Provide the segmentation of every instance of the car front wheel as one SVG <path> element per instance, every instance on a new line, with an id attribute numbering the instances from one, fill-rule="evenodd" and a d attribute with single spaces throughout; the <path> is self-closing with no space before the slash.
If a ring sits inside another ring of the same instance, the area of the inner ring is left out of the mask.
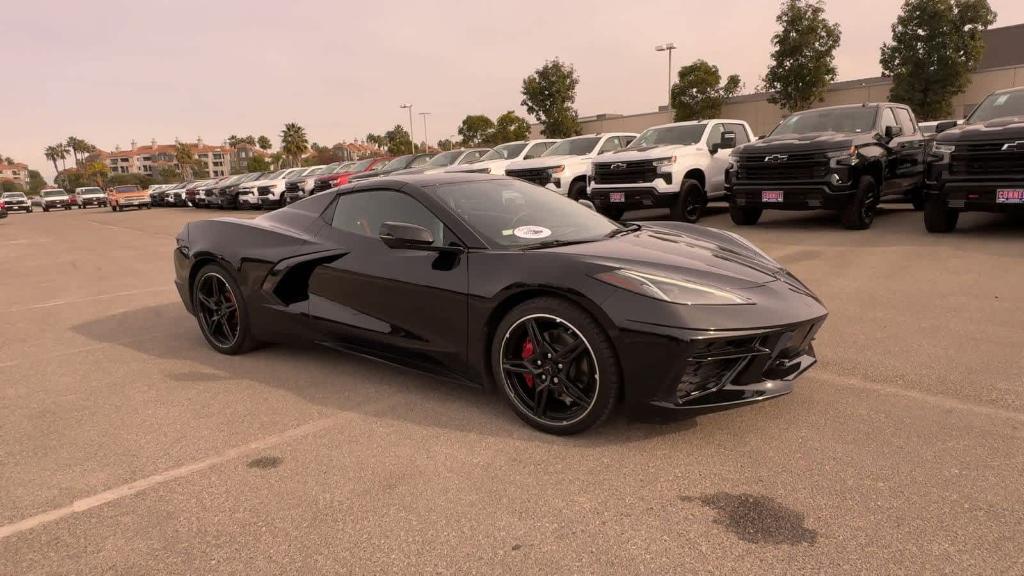
<path id="1" fill-rule="evenodd" d="M 853 230 L 866 230 L 872 225 L 879 200 L 877 183 L 871 176 L 864 176 L 859 180 L 857 190 L 854 196 L 848 200 L 841 212 L 841 220 L 844 227 Z"/>
<path id="2" fill-rule="evenodd" d="M 749 226 L 756 225 L 763 213 L 763 208 L 759 206 L 737 206 L 730 204 L 729 209 L 730 217 L 734 224 L 742 226 Z"/>
<path id="3" fill-rule="evenodd" d="M 707 203 L 703 188 L 698 181 L 688 179 L 683 181 L 679 194 L 675 201 L 670 208 L 671 219 L 689 223 L 695 223 L 699 221 Z"/>
<path id="4" fill-rule="evenodd" d="M 937 197 L 931 197 L 926 201 L 924 209 L 924 219 L 926 230 L 930 233 L 947 233 L 952 232 L 956 227 L 958 222 L 960 211 L 948 208 L 943 200 Z"/>
<path id="5" fill-rule="evenodd" d="M 601 326 L 588 312 L 572 302 L 554 297 L 542 297 L 521 304 L 508 313 L 496 329 L 491 346 L 492 369 L 495 381 L 518 416 L 531 426 L 544 432 L 559 435 L 575 434 L 596 426 L 605 420 L 614 408 L 621 384 L 616 352 L 610 339 Z"/>
<path id="6" fill-rule="evenodd" d="M 202 333 L 207 342 L 215 351 L 228 355 L 241 354 L 251 349 L 254 342 L 251 333 L 247 308 L 240 287 L 229 271 L 217 264 L 208 264 L 199 271 L 192 288 L 193 308 Z"/>

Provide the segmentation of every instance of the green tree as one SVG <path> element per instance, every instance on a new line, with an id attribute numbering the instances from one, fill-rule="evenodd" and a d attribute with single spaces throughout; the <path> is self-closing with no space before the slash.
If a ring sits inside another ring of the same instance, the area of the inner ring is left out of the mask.
<path id="1" fill-rule="evenodd" d="M 530 126 L 528 121 L 510 110 L 496 118 L 494 129 L 489 139 L 490 145 L 495 145 L 509 142 L 525 140 L 529 138 L 530 130 Z"/>
<path id="2" fill-rule="evenodd" d="M 8 179 L 3 179 L 5 180 L 0 180 L 0 191 L 5 192 L 24 192 L 24 189 L 21 184 Z"/>
<path id="3" fill-rule="evenodd" d="M 37 194 L 48 185 L 47 184 L 41 173 L 35 170 L 28 170 L 28 189 L 30 193 Z"/>
<path id="4" fill-rule="evenodd" d="M 467 115 L 461 123 L 457 131 L 461 137 L 466 146 L 472 147 L 480 145 L 489 141 L 496 124 L 491 119 L 485 115 Z"/>
<path id="5" fill-rule="evenodd" d="M 89 144 L 82 139 L 72 136 L 66 137 L 65 144 L 67 148 L 69 148 L 73 157 L 76 167 L 80 166 L 82 160 L 86 154 L 86 148 Z"/>
<path id="6" fill-rule="evenodd" d="M 679 69 L 677 82 L 671 87 L 671 97 L 675 121 L 684 121 L 715 118 L 720 115 L 721 107 L 726 100 L 738 93 L 742 86 L 740 77 L 734 74 L 729 76 L 723 85 L 718 67 L 699 59 Z"/>
<path id="7" fill-rule="evenodd" d="M 267 172 L 271 171 L 271 165 L 269 161 L 262 156 L 254 155 L 248 161 L 248 171 L 253 172 Z"/>
<path id="8" fill-rule="evenodd" d="M 57 165 L 57 161 L 59 158 L 59 156 L 56 145 L 49 145 L 44 150 L 44 156 L 47 160 L 52 162 L 55 173 L 60 171 Z"/>
<path id="9" fill-rule="evenodd" d="M 242 141 L 242 139 L 236 135 L 232 134 L 226 140 L 226 145 L 232 148 L 236 148 Z"/>
<path id="10" fill-rule="evenodd" d="M 71 151 L 69 147 L 63 142 L 60 142 L 54 145 L 55 153 L 58 159 L 60 159 L 62 163 L 63 169 L 67 170 L 66 160 L 69 155 Z"/>
<path id="11" fill-rule="evenodd" d="M 953 115 L 952 101 L 955 96 L 964 92 L 970 84 L 970 74 L 976 67 L 982 55 L 984 47 L 982 32 L 995 22 L 996 17 L 987 0 L 906 0 L 892 28 L 892 42 L 883 43 L 880 61 L 883 74 L 893 79 L 890 101 L 908 104 L 922 121 L 948 118 Z"/>
<path id="12" fill-rule="evenodd" d="M 175 160 L 178 165 L 182 177 L 187 181 L 191 181 L 197 176 L 198 168 L 198 164 L 191 147 L 186 143 L 180 142 L 176 144 L 175 155 Z"/>
<path id="13" fill-rule="evenodd" d="M 442 139 L 437 142 L 437 148 L 442 151 L 449 151 L 454 149 L 455 144 L 452 140 L 445 138 L 447 139 Z"/>
<path id="14" fill-rule="evenodd" d="M 309 144 L 306 132 L 304 128 L 296 123 L 286 123 L 281 133 L 281 149 L 288 161 L 290 166 L 296 167 L 301 165 L 301 158 L 309 149 Z"/>
<path id="15" fill-rule="evenodd" d="M 166 184 L 179 182 L 181 179 L 181 173 L 172 165 L 168 164 L 158 167 L 156 174 L 156 179 L 158 183 Z"/>
<path id="16" fill-rule="evenodd" d="M 579 79 L 574 67 L 557 59 L 547 62 L 523 80 L 521 92 L 523 96 L 521 103 L 531 115 L 535 117 L 543 126 L 541 133 L 548 138 L 566 138 L 580 133 L 578 114 L 574 106 Z"/>
<path id="17" fill-rule="evenodd" d="M 7 156 L 3 158 L 2 162 L 10 165 L 15 163 L 14 159 L 9 156 Z"/>
<path id="18" fill-rule="evenodd" d="M 272 143 L 270 139 L 265 135 L 261 135 L 256 139 L 257 145 L 261 150 L 266 151 L 270 150 L 272 147 Z"/>
<path id="19" fill-rule="evenodd" d="M 771 93 L 768 100 L 786 110 L 792 112 L 806 109 L 821 101 L 829 84 L 835 80 L 837 71 L 834 61 L 834 53 L 841 41 L 841 30 L 838 24 L 830 22 L 824 15 L 825 7 L 822 0 L 785 0 L 776 20 L 780 28 L 772 37 L 771 65 L 762 80 L 761 90 Z"/>
<path id="20" fill-rule="evenodd" d="M 389 154 L 394 155 L 398 155 L 411 153 L 413 149 L 413 144 L 410 136 L 407 130 L 398 123 L 393 129 L 386 132 L 383 136 L 386 143 L 386 149 Z"/>

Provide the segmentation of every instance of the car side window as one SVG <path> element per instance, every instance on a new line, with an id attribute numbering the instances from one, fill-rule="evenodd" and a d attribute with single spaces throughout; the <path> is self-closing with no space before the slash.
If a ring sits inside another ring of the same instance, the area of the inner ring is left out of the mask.
<path id="1" fill-rule="evenodd" d="M 734 132 L 736 136 L 736 145 L 738 146 L 749 142 L 748 132 L 744 126 L 740 124 L 727 124 L 726 126 L 727 130 Z"/>
<path id="2" fill-rule="evenodd" d="M 431 157 L 425 155 L 414 158 L 412 162 L 410 163 L 409 167 L 417 167 L 425 164 L 429 161 Z"/>
<path id="3" fill-rule="evenodd" d="M 899 125 L 896 120 L 892 108 L 885 108 L 883 111 L 882 118 L 881 133 L 884 134 L 888 126 L 898 127 Z"/>
<path id="4" fill-rule="evenodd" d="M 371 190 L 342 194 L 337 200 L 332 224 L 334 228 L 347 232 L 377 239 L 382 223 L 391 222 L 414 224 L 430 230 L 434 236 L 434 246 L 443 246 L 446 241 L 446 233 L 444 225 L 438 218 L 419 202 L 406 194 L 392 190 Z"/>
<path id="5" fill-rule="evenodd" d="M 620 137 L 621 141 L 622 141 L 623 147 L 628 147 L 636 138 L 636 136 L 624 136 Z"/>
<path id="6" fill-rule="evenodd" d="M 524 155 L 524 159 L 529 159 L 536 158 L 540 156 L 549 148 L 551 144 L 546 142 L 542 142 L 533 144 Z"/>
<path id="7" fill-rule="evenodd" d="M 474 150 L 467 153 L 465 155 L 457 164 L 466 164 L 474 162 L 487 152 L 485 151 Z"/>
<path id="8" fill-rule="evenodd" d="M 721 135 L 725 131 L 724 124 L 718 123 L 712 125 L 710 129 L 708 130 L 708 134 L 705 142 L 707 146 L 721 142 Z"/>
<path id="9" fill-rule="evenodd" d="M 614 136 L 606 139 L 598 151 L 598 154 L 614 151 L 623 147 L 620 140 L 618 136 Z"/>
<path id="10" fill-rule="evenodd" d="M 895 108 L 896 117 L 899 124 L 902 128 L 904 135 L 913 135 L 917 133 L 916 128 L 909 111 L 903 108 Z"/>

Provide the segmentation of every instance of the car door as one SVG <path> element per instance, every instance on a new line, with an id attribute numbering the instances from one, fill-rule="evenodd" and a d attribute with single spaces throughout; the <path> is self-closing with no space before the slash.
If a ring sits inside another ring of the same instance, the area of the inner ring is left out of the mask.
<path id="1" fill-rule="evenodd" d="M 432 371 L 445 372 L 464 365 L 466 349 L 468 273 L 464 256 L 456 253 L 390 248 L 377 236 L 383 222 L 399 222 L 420 225 L 432 232 L 438 247 L 460 242 L 457 237 L 424 205 L 408 194 L 395 189 L 369 189 L 340 194 L 327 216 L 330 226 L 324 226 L 318 234 L 318 240 L 345 253 L 331 263 L 319 264 L 311 273 L 309 287 L 309 313 L 336 344 L 356 347 L 378 355 L 398 357 Z"/>
<path id="2" fill-rule="evenodd" d="M 884 162 L 884 181 L 882 191 L 882 196 L 891 195 L 902 191 L 905 180 L 901 176 L 902 171 L 899 150 L 903 137 L 898 136 L 887 142 L 884 136 L 889 128 L 900 128 L 893 108 L 888 106 L 882 109 L 879 132 L 882 136 L 882 142 L 887 150 Z"/>
<path id="3" fill-rule="evenodd" d="M 706 175 L 706 187 L 705 192 L 709 197 L 724 194 L 724 184 L 725 174 L 728 164 L 729 150 L 721 150 L 714 154 L 710 153 L 711 145 L 720 143 L 722 134 L 726 129 L 724 123 L 714 123 L 707 130 L 705 135 L 704 146 L 708 151 L 709 156 L 708 169 Z"/>
<path id="4" fill-rule="evenodd" d="M 889 145 L 894 148 L 897 157 L 896 176 L 901 182 L 901 188 L 905 190 L 914 187 L 923 182 L 925 163 L 925 138 L 921 133 L 909 109 L 895 106 L 893 109 L 898 123 L 903 131 L 902 135 Z"/>

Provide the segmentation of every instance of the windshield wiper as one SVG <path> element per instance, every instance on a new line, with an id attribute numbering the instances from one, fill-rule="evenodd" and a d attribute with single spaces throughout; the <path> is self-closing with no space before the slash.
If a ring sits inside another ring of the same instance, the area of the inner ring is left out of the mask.
<path id="1" fill-rule="evenodd" d="M 548 248 L 565 246 L 586 243 L 593 242 L 593 239 L 575 240 L 554 239 L 522 247 L 522 250 L 531 250 Z"/>
<path id="2" fill-rule="evenodd" d="M 605 236 L 609 238 L 632 233 L 640 230 L 641 226 L 638 224 L 630 224 L 624 227 L 615 229 L 610 232 Z"/>

